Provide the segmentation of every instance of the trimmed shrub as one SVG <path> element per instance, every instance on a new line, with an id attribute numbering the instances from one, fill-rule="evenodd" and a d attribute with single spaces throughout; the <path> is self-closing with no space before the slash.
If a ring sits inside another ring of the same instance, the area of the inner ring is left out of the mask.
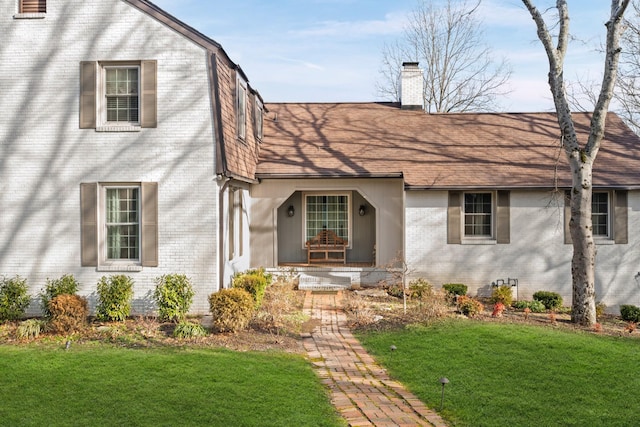
<path id="1" fill-rule="evenodd" d="M 0 281 L 0 322 L 10 320 L 16 320 L 23 316 L 29 304 L 30 299 L 27 293 L 27 286 L 26 279 L 22 278 L 19 275 L 12 278 L 3 277 Z"/>
<path id="2" fill-rule="evenodd" d="M 432 296 L 434 292 L 433 287 L 429 282 L 422 278 L 418 278 L 409 282 L 409 293 L 410 298 L 415 299 L 424 299 Z"/>
<path id="3" fill-rule="evenodd" d="M 466 295 L 468 290 L 468 288 L 465 284 L 457 283 L 450 283 L 446 284 L 443 284 L 442 287 L 447 293 L 453 296 Z"/>
<path id="4" fill-rule="evenodd" d="M 620 307 L 621 319 L 625 321 L 629 322 L 640 323 L 640 307 L 633 305 L 621 305 Z"/>
<path id="5" fill-rule="evenodd" d="M 39 319 L 29 319 L 19 323 L 16 332 L 17 338 L 22 339 L 28 339 L 37 338 L 42 332 L 45 328 L 45 322 Z"/>
<path id="6" fill-rule="evenodd" d="M 480 313 L 484 310 L 484 306 L 481 302 L 470 297 L 465 295 L 458 296 L 457 303 L 458 311 L 463 314 L 469 317 L 473 317 Z"/>
<path id="7" fill-rule="evenodd" d="M 191 338 L 203 337 L 207 335 L 206 329 L 200 324 L 191 322 L 182 321 L 176 325 L 173 333 L 173 337 L 178 338 L 186 339 Z"/>
<path id="8" fill-rule="evenodd" d="M 271 283 L 271 274 L 264 274 L 264 270 L 260 269 L 256 270 L 250 270 L 244 273 L 240 273 L 235 275 L 232 281 L 232 287 L 238 289 L 242 289 L 248 292 L 253 297 L 256 308 L 261 306 L 267 286 Z"/>
<path id="9" fill-rule="evenodd" d="M 513 299 L 512 287 L 507 285 L 501 285 L 493 288 L 492 293 L 491 302 L 496 303 L 502 303 L 506 307 L 511 306 Z"/>
<path id="10" fill-rule="evenodd" d="M 133 297 L 133 281 L 131 277 L 124 275 L 113 275 L 109 277 L 103 276 L 97 284 L 98 299 L 98 303 L 96 307 L 96 316 L 99 320 L 110 321 L 124 321 L 130 313 L 131 309 L 131 301 Z"/>
<path id="11" fill-rule="evenodd" d="M 73 275 L 69 274 L 53 280 L 47 278 L 46 285 L 40 295 L 40 301 L 41 309 L 45 317 L 49 318 L 51 314 L 49 311 L 49 302 L 56 297 L 63 294 L 73 295 L 77 293 L 79 286 L 79 284 Z"/>
<path id="12" fill-rule="evenodd" d="M 210 311 L 213 317 L 213 326 L 219 332 L 236 332 L 240 330 L 245 329 L 248 325 L 255 307 L 255 302 L 252 296 L 243 289 L 233 288 L 231 289 L 223 289 L 216 293 L 210 295 L 209 298 Z"/>
<path id="13" fill-rule="evenodd" d="M 49 324 L 52 330 L 61 333 L 68 333 L 76 331 L 82 328 L 86 323 L 88 312 L 88 303 L 86 299 L 77 295 L 61 294 L 50 300 L 48 306 L 50 317 Z"/>
<path id="14" fill-rule="evenodd" d="M 189 278 L 184 275 L 178 274 L 171 274 L 161 276 L 156 279 L 156 285 L 153 296 L 158 308 L 158 316 L 161 321 L 181 322 L 185 318 L 193 301 L 193 297 L 195 293 Z"/>
<path id="15" fill-rule="evenodd" d="M 543 312 L 547 309 L 542 302 L 537 300 L 529 301 L 521 300 L 513 303 L 513 307 L 517 309 L 524 310 L 525 308 L 529 308 L 531 312 L 539 313 Z"/>
<path id="16" fill-rule="evenodd" d="M 538 291 L 533 294 L 533 299 L 542 302 L 547 309 L 551 310 L 555 310 L 561 307 L 563 302 L 562 298 L 559 294 L 555 292 L 545 291 Z"/>

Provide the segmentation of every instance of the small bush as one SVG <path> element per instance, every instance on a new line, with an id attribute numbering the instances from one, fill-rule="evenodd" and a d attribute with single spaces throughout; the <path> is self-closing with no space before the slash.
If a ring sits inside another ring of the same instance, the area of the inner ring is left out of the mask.
<path id="1" fill-rule="evenodd" d="M 621 319 L 628 322 L 632 322 L 636 323 L 640 322 L 640 307 L 633 305 L 621 305 L 620 307 Z"/>
<path id="2" fill-rule="evenodd" d="M 457 304 L 459 312 L 469 317 L 473 317 L 480 313 L 484 310 L 484 306 L 481 302 L 470 297 L 465 295 L 463 295 L 458 297 Z"/>
<path id="3" fill-rule="evenodd" d="M 30 299 L 27 293 L 27 286 L 26 279 L 22 278 L 19 275 L 12 278 L 3 277 L 0 281 L 0 322 L 10 320 L 16 320 L 23 316 L 29 304 Z"/>
<path id="4" fill-rule="evenodd" d="M 466 285 L 459 283 L 450 283 L 448 284 L 443 284 L 442 287 L 447 293 L 453 296 L 467 295 L 468 288 Z"/>
<path id="5" fill-rule="evenodd" d="M 49 318 L 51 314 L 49 311 L 49 302 L 56 297 L 63 294 L 73 295 L 77 293 L 79 286 L 79 284 L 73 275 L 69 274 L 53 280 L 47 278 L 46 285 L 40 295 L 40 301 L 41 309 L 45 317 Z"/>
<path id="6" fill-rule="evenodd" d="M 523 310 L 527 308 L 531 311 L 530 312 L 540 313 L 545 312 L 546 308 L 542 302 L 537 300 L 529 301 L 521 300 L 513 303 L 513 307 L 517 309 Z"/>
<path id="7" fill-rule="evenodd" d="M 555 292 L 543 291 L 538 291 L 533 294 L 533 299 L 541 302 L 545 305 L 546 309 L 555 310 L 561 307 L 563 302 L 562 298 L 559 294 Z"/>
<path id="8" fill-rule="evenodd" d="M 384 286 L 384 288 L 387 294 L 393 297 L 398 298 L 403 298 L 404 290 L 402 284 L 395 284 L 391 285 L 388 285 Z"/>
<path id="9" fill-rule="evenodd" d="M 86 323 L 88 312 L 88 303 L 86 299 L 77 295 L 62 294 L 55 297 L 49 301 L 48 309 L 50 314 L 50 318 L 49 323 L 52 330 L 61 333 L 68 333 L 76 331 L 82 328 Z"/>
<path id="10" fill-rule="evenodd" d="M 265 275 L 263 270 L 251 270 L 247 272 L 235 275 L 232 281 L 232 287 L 238 289 L 242 289 L 248 292 L 253 297 L 256 308 L 261 306 L 267 286 L 270 285 L 271 275 Z"/>
<path id="11" fill-rule="evenodd" d="M 511 306 L 513 299 L 512 287 L 507 285 L 501 285 L 493 288 L 492 293 L 491 302 L 496 303 L 502 303 L 505 307 Z"/>
<path id="12" fill-rule="evenodd" d="M 433 286 L 425 280 L 421 278 L 414 280 L 409 283 L 409 294 L 410 298 L 415 299 L 424 299 L 429 297 L 433 295 Z"/>
<path id="13" fill-rule="evenodd" d="M 45 322 L 39 319 L 29 319 L 20 323 L 17 328 L 16 331 L 17 338 L 22 339 L 29 339 L 36 338 L 42 333 L 45 328 Z"/>
<path id="14" fill-rule="evenodd" d="M 112 321 L 124 321 L 130 313 L 131 309 L 131 301 L 133 297 L 133 281 L 131 277 L 124 275 L 114 275 L 109 277 L 103 276 L 97 284 L 98 302 L 96 309 L 96 316 L 99 320 Z"/>
<path id="15" fill-rule="evenodd" d="M 605 315 L 607 306 L 603 303 L 602 302 L 598 302 L 596 305 L 595 310 L 596 308 L 596 318 L 600 318 Z"/>
<path id="16" fill-rule="evenodd" d="M 162 275 L 156 279 L 156 285 L 153 296 L 158 308 L 158 316 L 161 321 L 168 321 L 179 322 L 185 319 L 193 300 L 193 297 L 195 293 L 189 279 L 184 275 L 176 274 Z"/>
<path id="17" fill-rule="evenodd" d="M 235 332 L 245 329 L 248 325 L 255 307 L 255 302 L 252 296 L 243 289 L 234 288 L 230 289 L 224 289 L 209 296 L 210 311 L 213 317 L 213 326 L 219 332 Z"/>
<path id="18" fill-rule="evenodd" d="M 185 339 L 192 338 L 203 337 L 207 335 L 206 329 L 201 325 L 197 323 L 182 321 L 176 325 L 173 334 L 174 338 L 181 338 Z"/>

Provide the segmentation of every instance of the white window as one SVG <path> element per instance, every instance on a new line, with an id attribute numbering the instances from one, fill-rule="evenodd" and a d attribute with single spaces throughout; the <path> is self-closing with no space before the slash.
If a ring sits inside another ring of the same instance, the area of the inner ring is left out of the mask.
<path id="1" fill-rule="evenodd" d="M 595 238 L 611 238 L 610 227 L 610 204 L 609 202 L 610 198 L 608 192 L 593 192 L 592 197 L 592 216 L 593 234 Z"/>
<path id="2" fill-rule="evenodd" d="M 256 101 L 255 115 L 256 135 L 258 139 L 258 140 L 262 140 L 263 136 L 263 123 L 264 119 L 263 117 L 264 113 L 264 109 L 262 104 L 257 98 Z"/>
<path id="3" fill-rule="evenodd" d="M 140 91 L 139 82 L 139 74 L 140 70 L 139 66 L 108 66 L 104 68 L 104 88 L 105 108 L 106 116 L 105 120 L 107 124 L 122 123 L 137 125 L 139 124 L 139 95 Z"/>
<path id="4" fill-rule="evenodd" d="M 239 78 L 237 80 L 236 103 L 237 131 L 237 135 L 239 138 L 244 140 L 246 136 L 246 116 L 247 118 L 246 110 L 247 104 L 246 100 L 247 96 L 247 86 L 246 82 Z"/>
<path id="5" fill-rule="evenodd" d="M 309 240 L 325 229 L 333 231 L 338 236 L 350 242 L 350 210 L 350 195 L 345 193 L 327 194 L 310 194 L 304 194 L 305 206 L 305 241 Z"/>
<path id="6" fill-rule="evenodd" d="M 104 258 L 107 262 L 114 261 L 139 261 L 140 247 L 140 189 L 137 185 L 130 187 L 104 187 L 104 210 L 105 214 L 104 221 L 105 254 Z"/>
<path id="7" fill-rule="evenodd" d="M 493 238 L 493 202 L 492 193 L 464 193 L 463 213 L 464 223 L 464 238 Z"/>

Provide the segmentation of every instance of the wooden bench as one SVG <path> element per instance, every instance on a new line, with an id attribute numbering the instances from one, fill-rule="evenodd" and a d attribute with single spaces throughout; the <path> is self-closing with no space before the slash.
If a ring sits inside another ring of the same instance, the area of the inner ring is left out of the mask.
<path id="1" fill-rule="evenodd" d="M 330 262 L 340 261 L 344 264 L 346 264 L 346 249 L 348 242 L 344 239 L 336 235 L 336 233 L 330 230 L 323 230 L 314 237 L 306 242 L 307 251 L 309 264 L 313 263 Z"/>

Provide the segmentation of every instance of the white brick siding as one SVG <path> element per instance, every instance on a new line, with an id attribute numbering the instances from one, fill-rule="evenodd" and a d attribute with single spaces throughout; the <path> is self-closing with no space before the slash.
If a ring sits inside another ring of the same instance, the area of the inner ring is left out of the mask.
<path id="1" fill-rule="evenodd" d="M 0 275 L 20 275 L 27 278 L 33 297 L 44 285 L 46 279 L 72 273 L 82 284 L 81 293 L 95 301 L 95 284 L 101 276 L 113 273 L 96 271 L 95 267 L 80 267 L 80 182 L 132 182 L 151 181 L 159 183 L 159 267 L 128 273 L 135 281 L 135 311 L 140 312 L 149 307 L 154 278 L 166 273 L 183 273 L 192 278 L 196 291 L 192 312 L 199 313 L 208 311 L 207 295 L 218 288 L 217 263 L 218 199 L 214 171 L 214 139 L 205 50 L 121 0 L 95 1 L 48 2 L 45 19 L 14 19 L 15 1 L 0 3 L 0 32 L 4 36 L 0 51 L 0 174 Z M 79 66 L 81 61 L 120 60 L 143 60 L 157 60 L 158 127 L 143 129 L 139 132 L 100 132 L 79 129 Z M 38 306 L 34 302 L 29 313 L 36 313 Z"/>
<path id="2" fill-rule="evenodd" d="M 408 264 L 413 278 L 421 277 L 438 287 L 445 283 L 465 283 L 471 295 L 485 295 L 491 291 L 491 283 L 498 279 L 517 278 L 519 285 L 517 291 L 519 299 L 532 299 L 533 293 L 539 290 L 555 291 L 561 294 L 566 305 L 570 305 L 572 297 L 570 262 L 572 254 L 572 245 L 564 244 L 563 209 L 548 191 L 511 191 L 510 217 L 511 237 L 509 244 L 473 245 L 447 244 L 447 191 L 408 191 L 406 199 L 406 247 Z M 640 192 L 630 191 L 629 196 L 628 217 L 629 244 L 598 244 L 596 271 L 596 299 L 605 303 L 611 311 L 617 311 L 619 304 L 640 304 L 640 282 L 634 277 L 640 270 L 640 240 L 636 230 L 640 229 Z"/>

